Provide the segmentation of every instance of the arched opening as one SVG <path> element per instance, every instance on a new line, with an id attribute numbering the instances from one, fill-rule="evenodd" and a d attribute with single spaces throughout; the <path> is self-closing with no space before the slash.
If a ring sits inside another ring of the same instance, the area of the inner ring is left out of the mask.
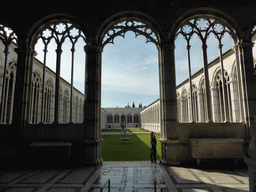
<path id="1" fill-rule="evenodd" d="M 13 50 L 18 47 L 17 42 L 17 37 L 15 33 L 12 29 L 5 25 L 0 24 L 0 124 L 11 124 L 12 122 L 13 102 L 15 86 L 16 75 L 17 61 L 17 53 Z"/>
<path id="2" fill-rule="evenodd" d="M 158 60 L 159 36 L 154 26 L 149 21 L 136 17 L 128 17 L 120 18 L 120 15 L 117 20 L 112 20 L 103 31 L 101 36 L 102 56 L 102 87 L 101 106 L 105 111 L 114 113 L 122 114 L 120 119 L 119 126 L 115 123 L 115 127 L 119 128 L 123 127 L 127 128 L 139 128 L 144 125 L 143 121 L 150 121 L 153 130 L 154 123 L 152 123 L 150 118 L 143 118 L 140 113 L 143 109 L 142 104 L 148 106 L 159 98 L 159 81 Z M 115 119 L 120 117 L 115 115 L 114 119 L 114 123 L 118 122 Z M 108 100 L 106 99 L 115 101 L 113 103 L 105 101 Z M 131 106 L 128 102 L 134 102 Z M 103 146 L 106 140 L 104 136 Z M 160 127 L 158 127 L 158 132 L 160 132 Z M 124 96 L 126 100 L 122 99 Z"/>
<path id="3" fill-rule="evenodd" d="M 41 72 L 41 79 L 39 87 L 42 90 L 37 101 L 39 106 L 36 113 L 37 117 L 33 117 L 39 120 L 31 122 L 32 108 L 30 106 L 30 123 L 39 123 L 39 122 L 48 124 L 51 123 L 82 123 L 81 115 L 83 110 L 79 103 L 79 100 L 84 100 L 85 90 L 84 92 L 85 82 L 85 53 L 84 48 L 86 44 L 86 38 L 80 27 L 73 22 L 61 19 L 57 20 L 51 19 L 53 20 L 42 25 L 35 33 L 32 39 L 31 46 L 35 51 L 35 57 L 33 60 L 33 71 L 37 70 Z M 63 95 L 62 89 L 66 91 Z"/>
<path id="4" fill-rule="evenodd" d="M 236 79 L 238 82 L 231 81 L 227 74 L 231 72 L 234 62 L 237 63 L 237 50 L 234 48 L 238 41 L 235 30 L 227 23 L 223 20 L 214 16 L 199 15 L 197 16 L 193 16 L 183 21 L 180 25 L 176 33 L 175 47 L 176 83 L 176 91 L 181 94 L 183 88 L 188 90 L 187 98 L 179 103 L 184 107 L 186 105 L 188 119 L 180 122 L 234 122 L 233 116 L 238 116 L 232 113 L 242 113 L 242 103 L 240 94 L 237 100 L 240 106 L 235 108 L 238 110 L 234 112 L 231 100 L 233 92 L 230 91 L 230 86 L 236 85 L 235 89 L 239 89 L 239 84 L 241 84 L 241 78 Z M 218 84 L 215 84 L 214 73 L 215 69 L 220 67 L 219 76 Z M 242 121 L 242 116 L 239 115 L 240 119 L 237 121 Z M 181 110 L 178 116 L 182 114 Z M 238 73 L 236 77 L 240 77 Z"/>

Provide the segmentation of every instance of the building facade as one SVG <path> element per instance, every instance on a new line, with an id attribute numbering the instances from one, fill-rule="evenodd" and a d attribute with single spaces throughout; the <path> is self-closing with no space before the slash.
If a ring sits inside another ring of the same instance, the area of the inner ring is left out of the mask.
<path id="1" fill-rule="evenodd" d="M 140 113 L 142 109 L 143 108 L 127 107 L 125 108 L 104 108 L 105 112 L 106 110 L 105 116 L 106 117 L 102 116 L 103 119 L 105 119 L 105 126 L 107 128 L 120 128 L 123 126 L 127 128 L 130 128 L 141 127 L 141 120 Z"/>
<path id="2" fill-rule="evenodd" d="M 160 100 L 158 99 L 149 105 L 140 112 L 141 122 L 141 128 L 145 129 L 146 130 L 159 133 L 161 132 L 160 125 Z"/>

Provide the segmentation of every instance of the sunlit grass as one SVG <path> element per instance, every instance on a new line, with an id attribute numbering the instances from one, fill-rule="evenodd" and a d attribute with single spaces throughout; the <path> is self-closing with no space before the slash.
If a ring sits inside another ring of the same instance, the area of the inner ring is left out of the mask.
<path id="1" fill-rule="evenodd" d="M 104 161 L 150 161 L 150 155 L 151 151 L 148 149 L 150 142 L 149 144 L 150 136 L 148 135 L 102 135 L 103 141 L 101 145 L 101 155 Z M 161 156 L 161 144 L 158 140 L 160 138 L 158 135 L 157 140 L 157 160 L 159 160 Z M 130 138 L 130 140 L 128 144 L 122 144 L 120 138 Z"/>
<path id="2" fill-rule="evenodd" d="M 138 128 L 129 128 L 125 130 L 128 132 L 148 132 L 148 131 Z M 121 127 L 120 129 L 111 129 L 107 128 L 109 129 L 104 129 L 100 132 L 122 132 L 122 131 Z"/>
<path id="3" fill-rule="evenodd" d="M 104 129 L 100 132 L 122 132 L 122 129 Z"/>
<path id="4" fill-rule="evenodd" d="M 128 131 L 131 132 L 149 132 L 144 130 L 143 129 L 135 128 L 129 128 Z"/>

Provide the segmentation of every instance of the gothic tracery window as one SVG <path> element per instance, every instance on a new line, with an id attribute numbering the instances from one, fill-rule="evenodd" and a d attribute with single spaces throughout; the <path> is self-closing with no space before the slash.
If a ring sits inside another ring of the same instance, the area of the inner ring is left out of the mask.
<path id="1" fill-rule="evenodd" d="M 124 37 L 125 33 L 128 31 L 132 31 L 134 32 L 136 37 L 139 35 L 143 35 L 146 37 L 147 41 L 148 42 L 152 42 L 157 45 L 158 45 L 159 41 L 159 38 L 154 31 L 150 25 L 144 22 L 134 20 L 120 21 L 118 21 L 108 28 L 106 32 L 105 31 L 105 35 L 102 40 L 102 44 L 103 48 L 106 44 L 111 43 L 113 43 L 114 38 L 118 36 L 120 36 Z"/>
<path id="2" fill-rule="evenodd" d="M 14 84 L 16 77 L 16 65 L 17 55 L 11 47 L 12 46 L 17 47 L 17 37 L 13 30 L 10 28 L 4 25 L 0 24 L 0 42 L 3 46 L 3 49 L 0 49 L 1 53 L 0 56 L 2 56 L 0 60 L 0 123 L 3 124 L 10 124 L 12 121 L 13 102 L 14 92 L 15 87 Z"/>
<path id="3" fill-rule="evenodd" d="M 208 118 L 207 115 L 208 115 L 207 110 L 207 101 L 206 103 L 207 99 L 206 97 L 205 82 L 203 78 L 199 92 L 199 104 L 198 102 L 199 108 L 199 121 L 202 122 L 206 122 Z"/>
<path id="4" fill-rule="evenodd" d="M 31 106 L 30 115 L 30 122 L 33 123 L 38 123 L 39 121 L 40 105 L 39 100 L 40 102 L 41 86 L 41 78 L 39 74 L 37 72 L 33 72 L 32 75 L 32 84 L 31 99 L 31 103 L 30 108 Z"/>
<path id="5" fill-rule="evenodd" d="M 180 51 L 179 45 L 175 44 L 178 48 L 177 53 L 177 64 L 176 68 L 178 76 L 177 79 L 178 84 L 187 81 L 189 85 L 189 97 L 191 97 L 191 103 L 189 103 L 189 111 L 192 121 L 201 122 L 208 122 L 212 121 L 212 101 L 210 91 L 209 66 L 210 68 L 208 59 L 212 60 L 217 57 L 219 60 L 219 64 L 222 70 L 220 71 L 224 71 L 223 54 L 223 50 L 227 50 L 232 47 L 231 43 L 236 44 L 237 42 L 237 38 L 236 33 L 230 26 L 219 19 L 209 16 L 204 15 L 200 16 L 195 16 L 188 19 L 182 23 L 177 31 L 176 35 L 176 39 L 175 43 L 182 42 L 183 49 L 186 48 L 187 58 L 188 59 L 184 60 L 184 52 Z M 194 90 L 193 92 L 192 79 L 196 77 L 194 74 L 198 72 L 202 68 L 203 75 L 205 80 L 203 84 L 202 84 L 205 88 L 198 92 L 198 96 L 196 101 L 195 94 L 193 97 Z M 188 78 L 184 77 L 178 74 L 185 69 L 188 71 Z M 200 107 L 197 112 L 195 106 L 197 100 Z M 202 54 L 200 55 L 196 52 L 196 48 L 201 49 Z M 188 67 L 183 67 L 186 61 Z M 214 49 L 212 45 L 216 45 Z M 201 42 L 201 48 L 199 46 Z M 178 67 L 182 65 L 182 68 Z M 200 96 L 203 94 L 203 97 Z M 199 100 L 202 99 L 202 102 Z M 202 63 L 199 65 L 197 64 Z"/>
<path id="6" fill-rule="evenodd" d="M 44 113 L 43 118 L 44 118 L 43 122 L 48 124 L 53 122 L 53 117 L 52 119 L 53 113 L 53 83 L 49 80 L 47 80 L 46 83 L 44 93 L 44 107 L 43 105 L 44 109 L 43 111 Z"/>
<path id="7" fill-rule="evenodd" d="M 182 93 L 181 106 L 181 110 L 182 114 L 181 115 L 181 122 L 189 122 L 189 115 L 188 110 L 189 110 L 188 106 L 189 108 L 188 103 L 188 94 L 186 89 L 184 89 Z"/>
<path id="8" fill-rule="evenodd" d="M 56 123 L 60 121 L 59 117 L 60 117 L 59 113 L 61 113 L 60 108 L 59 92 L 56 90 L 59 90 L 61 77 L 70 84 L 69 119 L 68 121 L 78 121 L 78 117 L 76 113 L 78 103 L 75 104 L 73 99 L 74 97 L 74 87 L 76 87 L 80 92 L 84 93 L 84 84 L 80 84 L 80 79 L 84 79 L 85 63 L 85 56 L 84 47 L 86 43 L 86 39 L 84 34 L 81 30 L 78 25 L 70 22 L 61 21 L 57 21 L 48 24 L 44 26 L 36 32 L 36 36 L 31 46 L 34 47 L 38 54 L 37 58 L 43 63 L 42 99 L 44 101 L 44 97 L 46 94 L 44 93 L 45 87 L 44 79 L 46 78 L 46 67 L 50 68 L 55 74 L 55 79 L 53 83 L 55 88 L 54 92 L 55 94 L 53 117 Z M 44 110 L 46 108 L 44 103 L 41 104 L 43 105 L 42 110 Z M 68 116 L 65 114 L 66 118 Z M 43 115 L 44 111 L 42 111 Z"/>
<path id="9" fill-rule="evenodd" d="M 11 61 L 13 62 L 10 62 L 6 68 L 6 69 L 3 81 L 2 90 L 3 91 L 2 96 L 3 99 L 1 99 L 1 123 L 6 124 L 10 124 L 12 121 L 12 119 L 13 103 L 15 86 L 16 76 L 17 65 L 16 61 Z"/>
<path id="10" fill-rule="evenodd" d="M 63 123 L 67 123 L 69 121 L 68 118 L 68 108 L 69 98 L 69 94 L 68 90 L 66 90 L 64 91 L 63 106 Z"/>
<path id="11" fill-rule="evenodd" d="M 229 77 L 226 71 L 224 71 L 224 81 L 222 78 L 221 71 L 219 71 L 216 76 L 216 82 L 217 94 L 218 110 L 219 114 L 219 118 L 217 118 L 219 122 L 230 121 L 232 121 L 232 115 L 231 110 L 232 112 L 231 105 L 230 87 L 229 84 Z M 227 90 L 224 92 L 223 88 Z"/>
<path id="12" fill-rule="evenodd" d="M 180 122 L 181 122 L 181 98 L 179 93 L 177 91 L 176 95 L 177 101 L 177 121 Z"/>

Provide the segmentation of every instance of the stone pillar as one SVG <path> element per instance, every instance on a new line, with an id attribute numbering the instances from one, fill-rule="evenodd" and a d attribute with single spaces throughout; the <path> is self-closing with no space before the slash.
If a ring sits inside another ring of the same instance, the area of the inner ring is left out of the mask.
<path id="1" fill-rule="evenodd" d="M 192 97 L 189 95 L 191 95 L 189 92 L 188 96 L 187 101 L 188 102 L 187 109 L 188 118 L 187 119 L 188 122 L 194 122 L 193 117 L 193 112 L 192 101 Z"/>
<path id="2" fill-rule="evenodd" d="M 84 142 L 86 150 L 86 159 L 83 161 L 88 164 L 98 165 L 102 164 L 101 151 L 101 130 L 100 126 L 101 122 L 100 120 L 101 104 L 100 100 L 101 94 L 100 96 L 101 82 L 101 52 L 96 45 L 95 41 L 94 41 L 85 46 L 86 57 L 85 84 L 85 101 L 84 112 L 85 110 L 84 117 L 84 126 L 86 133 L 84 138 Z"/>
<path id="3" fill-rule="evenodd" d="M 159 68 L 160 84 L 160 94 L 161 126 L 161 137 L 160 141 L 162 145 L 162 156 L 160 160 L 160 164 L 168 165 L 180 163 L 188 158 L 188 152 L 189 148 L 188 145 L 182 142 L 177 134 L 177 122 L 176 118 L 177 114 L 176 93 L 175 65 L 174 50 L 174 45 L 170 43 L 160 46 Z"/>
<path id="4" fill-rule="evenodd" d="M 15 139 L 19 138 L 23 136 L 23 133 L 24 125 L 28 123 L 29 112 L 30 94 L 31 87 L 32 63 L 30 60 L 33 59 L 33 51 L 28 48 L 27 47 L 25 41 L 20 40 L 19 44 L 19 48 L 14 49 L 18 55 L 17 66 L 16 81 L 14 98 L 13 109 L 13 119 L 12 123 L 13 127 L 13 138 Z"/>
<path id="5" fill-rule="evenodd" d="M 250 42 L 242 42 L 240 46 L 241 52 L 241 70 L 242 74 L 241 74 L 243 82 L 242 82 L 244 95 L 243 96 L 244 109 L 245 113 L 245 121 L 249 128 L 250 134 L 251 136 L 253 132 L 256 132 L 255 124 L 256 108 L 256 94 L 255 89 L 256 91 L 256 85 L 254 73 L 253 61 L 252 48 L 253 44 Z"/>
<path id="6" fill-rule="evenodd" d="M 206 41 L 203 41 L 202 44 L 203 55 L 204 67 L 203 67 L 205 79 L 205 85 L 206 95 L 207 111 L 207 121 L 205 121 L 209 123 L 212 122 L 212 112 L 211 103 L 210 92 L 209 77 L 208 66 L 207 49 Z"/>
<path id="7" fill-rule="evenodd" d="M 54 108 L 54 123 L 57 124 L 59 123 L 59 115 L 60 109 L 59 92 L 60 84 L 60 80 L 61 58 L 62 51 L 61 46 L 58 45 L 57 49 L 56 50 L 56 68 L 55 85 L 55 91 Z"/>
<path id="8" fill-rule="evenodd" d="M 198 100 L 198 121 L 200 122 L 204 122 L 204 107 L 203 98 L 203 94 L 201 89 L 199 89 L 198 94 L 198 98 L 197 96 Z"/>
<path id="9" fill-rule="evenodd" d="M 212 98 L 211 96 L 212 102 L 212 117 L 214 123 L 219 122 L 221 121 L 220 114 L 219 104 L 218 95 L 219 94 L 217 89 L 216 86 L 212 86 L 210 90 L 211 90 L 211 92 Z"/>
<path id="10" fill-rule="evenodd" d="M 231 77 L 229 82 L 230 86 L 231 105 L 232 113 L 231 111 L 232 115 L 232 121 L 235 122 L 239 122 L 240 120 L 239 100 L 239 98 L 238 94 L 239 94 L 237 90 L 238 86 L 237 88 L 237 81 L 232 78 L 234 77 Z"/>
<path id="11" fill-rule="evenodd" d="M 242 78 L 241 74 L 242 72 L 241 65 L 242 61 L 241 63 L 240 51 L 240 47 L 238 43 L 236 43 L 233 47 L 234 52 L 236 57 L 235 66 L 236 66 L 237 84 L 237 93 L 238 93 L 237 97 L 239 113 L 239 121 L 242 123 L 246 122 L 244 121 L 244 117 L 243 102 L 242 98 L 244 94 L 244 90 L 242 88 L 242 82 L 241 78 Z M 235 77 L 235 74 L 234 75 Z"/>

